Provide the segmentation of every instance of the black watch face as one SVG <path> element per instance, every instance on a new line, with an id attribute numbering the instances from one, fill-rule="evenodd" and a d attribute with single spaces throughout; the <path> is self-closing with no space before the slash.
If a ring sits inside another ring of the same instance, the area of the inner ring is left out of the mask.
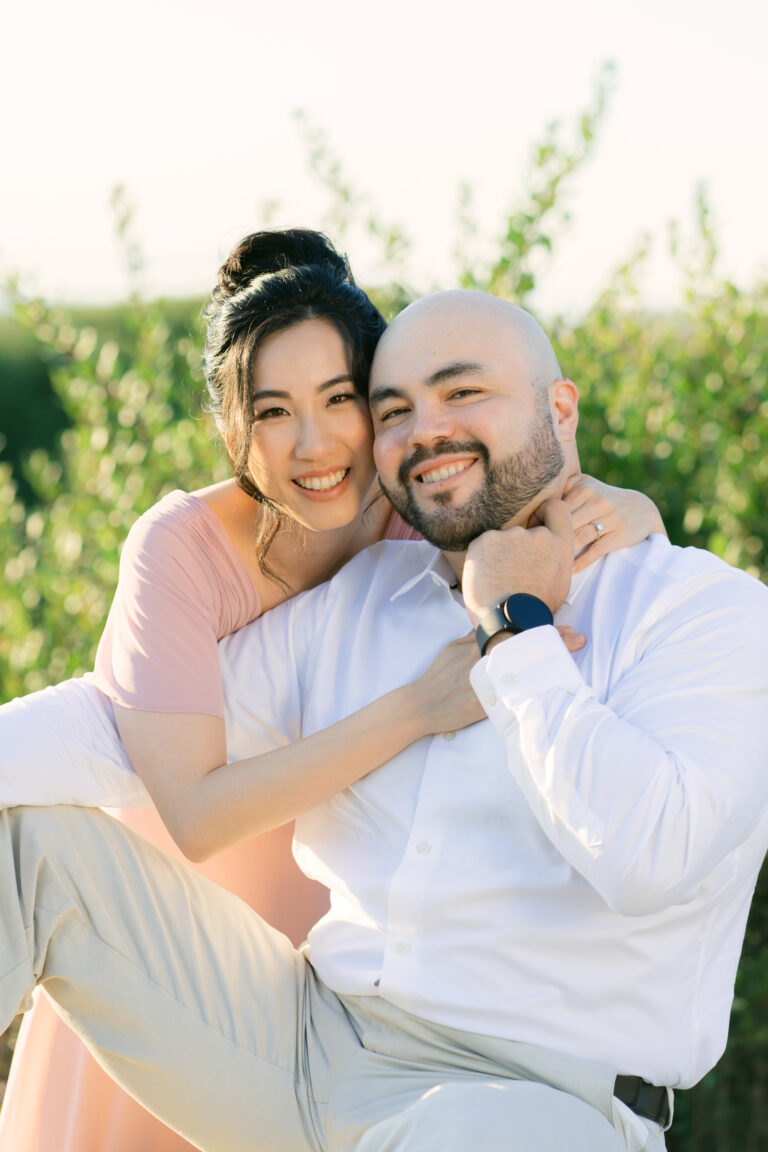
<path id="1" fill-rule="evenodd" d="M 553 622 L 552 613 L 544 602 L 533 596 L 526 594 L 515 594 L 507 599 L 503 605 L 504 614 L 515 632 L 519 632 L 535 627 L 547 625 Z"/>

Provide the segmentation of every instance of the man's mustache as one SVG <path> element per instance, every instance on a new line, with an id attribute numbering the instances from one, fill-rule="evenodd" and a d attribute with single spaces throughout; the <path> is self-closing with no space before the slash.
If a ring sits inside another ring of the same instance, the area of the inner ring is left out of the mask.
<path id="1" fill-rule="evenodd" d="M 402 463 L 398 471 L 398 479 L 402 487 L 407 486 L 412 472 L 419 465 L 440 455 L 458 455 L 464 453 L 478 455 L 487 467 L 491 461 L 487 447 L 479 441 L 453 441 L 443 440 L 430 449 L 422 446 L 416 449 L 412 455 Z"/>

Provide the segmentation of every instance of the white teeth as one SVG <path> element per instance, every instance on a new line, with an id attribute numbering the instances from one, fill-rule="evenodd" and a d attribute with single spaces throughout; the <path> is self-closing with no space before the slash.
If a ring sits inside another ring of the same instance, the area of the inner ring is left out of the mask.
<path id="1" fill-rule="evenodd" d="M 423 473 L 417 478 L 422 482 L 430 483 L 447 478 L 465 470 L 470 466 L 470 462 L 463 462 L 440 467 L 428 472 Z"/>
<path id="2" fill-rule="evenodd" d="M 350 469 L 343 469 L 323 477 L 309 477 L 295 480 L 296 484 L 303 488 L 318 491 L 324 491 L 329 490 L 341 483 L 348 473 Z"/>

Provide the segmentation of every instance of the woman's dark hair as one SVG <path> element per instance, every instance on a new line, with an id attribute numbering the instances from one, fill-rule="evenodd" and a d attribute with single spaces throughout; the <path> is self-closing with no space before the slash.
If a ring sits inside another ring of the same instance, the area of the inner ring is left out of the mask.
<path id="1" fill-rule="evenodd" d="M 362 396 L 367 397 L 369 371 L 375 347 L 386 326 L 383 317 L 354 280 L 346 257 L 339 253 L 324 234 L 305 229 L 255 232 L 242 239 L 219 270 L 218 281 L 204 314 L 208 326 L 204 354 L 204 371 L 209 397 L 208 407 L 226 441 L 234 477 L 241 488 L 263 505 L 265 513 L 257 541 L 258 559 L 266 573 L 265 556 L 281 522 L 281 510 L 258 489 L 249 471 L 248 460 L 254 422 L 252 384 L 255 362 L 259 349 L 268 337 L 309 319 L 325 319 L 335 326 L 347 348 L 354 387 Z"/>

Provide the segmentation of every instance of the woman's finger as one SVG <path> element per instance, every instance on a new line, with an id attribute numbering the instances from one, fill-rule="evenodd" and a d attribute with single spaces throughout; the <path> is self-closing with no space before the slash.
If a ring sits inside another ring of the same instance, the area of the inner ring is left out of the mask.
<path id="1" fill-rule="evenodd" d="M 568 493 L 564 500 L 570 511 L 576 527 L 580 526 L 602 516 L 608 516 L 613 510 L 613 505 L 600 494 L 592 489 L 581 486 Z"/>
<path id="2" fill-rule="evenodd" d="M 559 633 L 569 652 L 574 652 L 579 650 L 585 646 L 586 642 L 586 637 L 582 634 L 575 631 L 572 627 L 562 625 L 557 627 Z"/>
<path id="3" fill-rule="evenodd" d="M 586 522 L 580 526 L 574 526 L 574 546 L 577 554 L 595 545 L 613 529 L 606 516 L 605 521 L 596 518 Z"/>
<path id="4" fill-rule="evenodd" d="M 582 571 L 610 552 L 614 547 L 610 532 L 606 532 L 583 549 L 576 555 L 572 570 L 574 574 Z"/>
<path id="5" fill-rule="evenodd" d="M 575 488 L 584 484 L 585 480 L 584 474 L 580 472 L 570 475 L 567 479 L 563 491 L 563 497 L 564 497 Z"/>

